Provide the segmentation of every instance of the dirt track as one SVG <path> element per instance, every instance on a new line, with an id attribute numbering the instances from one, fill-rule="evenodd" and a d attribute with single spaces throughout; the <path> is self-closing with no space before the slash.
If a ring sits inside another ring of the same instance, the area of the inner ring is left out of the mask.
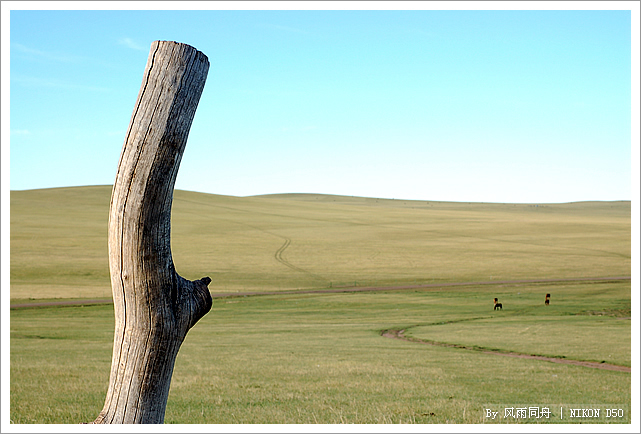
<path id="1" fill-rule="evenodd" d="M 583 361 L 534 355 L 512 352 L 505 352 L 488 350 L 481 347 L 469 347 L 461 345 L 444 343 L 426 340 L 410 337 L 404 335 L 405 330 L 399 330 L 392 329 L 386 330 L 381 333 L 383 337 L 429 345 L 448 347 L 480 352 L 487 354 L 528 359 L 540 360 L 545 361 L 564 364 L 568 364 L 586 367 L 624 372 L 631 372 L 631 367 L 609 364 L 604 362 L 600 363 L 596 362 Z"/>
<path id="2" fill-rule="evenodd" d="M 621 276 L 617 277 L 594 277 L 578 278 L 556 279 L 534 279 L 493 281 L 461 282 L 440 283 L 386 287 L 343 287 L 323 289 L 299 290 L 290 290 L 263 292 L 243 292 L 221 293 L 212 293 L 212 298 L 225 298 L 250 296 L 273 295 L 310 294 L 335 293 L 357 292 L 388 291 L 415 289 L 433 289 L 453 287 L 476 286 L 486 285 L 491 286 L 506 286 L 522 284 L 541 283 L 555 283 L 592 282 L 630 280 L 631 276 Z M 55 306 L 86 305 L 97 304 L 112 303 L 112 299 L 91 299 L 89 300 L 81 300 L 35 303 L 11 304 L 10 308 L 21 308 Z M 287 241 L 283 247 L 287 248 Z"/>

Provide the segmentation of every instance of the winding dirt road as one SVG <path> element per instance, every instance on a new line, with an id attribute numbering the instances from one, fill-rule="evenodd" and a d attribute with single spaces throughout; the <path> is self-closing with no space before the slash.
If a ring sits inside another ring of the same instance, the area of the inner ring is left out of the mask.
<path id="1" fill-rule="evenodd" d="M 489 350 L 481 347 L 471 347 L 460 345 L 439 342 L 410 337 L 404 335 L 405 330 L 392 329 L 386 330 L 381 333 L 383 337 L 395 339 L 428 345 L 438 346 L 462 349 L 473 351 L 481 352 L 485 354 L 497 355 L 511 357 L 546 361 L 555 363 L 568 364 L 592 368 L 625 372 L 631 372 L 631 368 L 626 366 L 617 365 L 601 362 L 601 363 L 543 356 L 512 352 L 505 352 Z"/>

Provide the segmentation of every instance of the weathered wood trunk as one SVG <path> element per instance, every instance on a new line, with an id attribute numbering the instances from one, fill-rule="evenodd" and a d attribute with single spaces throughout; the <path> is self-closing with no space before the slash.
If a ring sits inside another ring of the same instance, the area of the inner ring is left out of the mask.
<path id="1" fill-rule="evenodd" d="M 205 55 L 190 46 L 173 42 L 155 41 L 151 47 L 141 87 L 126 136 L 112 193 L 109 220 L 109 259 L 115 314 L 115 331 L 110 381 L 104 407 L 94 423 L 163 423 L 174 363 L 180 347 L 189 329 L 212 308 L 212 300 L 208 289 L 209 277 L 190 282 L 176 274 L 170 248 L 170 218 L 175 180 L 190 128 L 206 79 L 209 63 Z"/>

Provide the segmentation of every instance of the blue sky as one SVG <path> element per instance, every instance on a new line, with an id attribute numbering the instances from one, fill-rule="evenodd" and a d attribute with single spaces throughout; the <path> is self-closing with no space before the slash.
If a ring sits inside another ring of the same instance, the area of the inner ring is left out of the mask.
<path id="1" fill-rule="evenodd" d="M 631 67 L 639 62 L 631 57 L 631 25 L 630 10 L 514 10 L 49 10 L 11 10 L 9 42 L 3 38 L 3 60 L 10 55 L 10 186 L 12 190 L 112 183 L 152 40 L 174 40 L 192 45 L 209 57 L 210 69 L 177 178 L 176 188 L 235 196 L 277 193 L 315 193 L 446 201 L 540 203 L 592 200 L 632 200 L 634 181 L 638 180 L 638 141 L 632 146 L 639 119 L 630 115 L 639 98 L 631 99 Z M 413 2 L 410 7 L 429 7 L 430 3 Z M 502 3 L 501 7 L 520 7 L 518 3 Z M 207 3 L 194 3 L 192 7 L 213 7 Z M 553 1 L 539 7 L 560 7 Z M 82 1 L 73 8 L 92 7 Z M 582 3 L 570 3 L 569 8 L 578 9 Z"/>

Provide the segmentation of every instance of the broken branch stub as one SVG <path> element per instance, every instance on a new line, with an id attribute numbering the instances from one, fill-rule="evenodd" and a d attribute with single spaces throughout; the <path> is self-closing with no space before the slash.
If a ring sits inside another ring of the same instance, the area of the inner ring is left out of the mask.
<path id="1" fill-rule="evenodd" d="M 115 332 L 110 380 L 104 407 L 94 423 L 163 423 L 175 358 L 188 330 L 211 309 L 212 299 L 208 289 L 209 277 L 189 282 L 175 272 L 170 245 L 170 219 L 174 184 L 191 125 L 207 76 L 209 61 L 204 54 L 187 45 L 168 41 L 154 41 L 151 47 L 141 86 L 123 146 L 112 194 L 109 218 L 109 260 L 115 315 Z"/>

